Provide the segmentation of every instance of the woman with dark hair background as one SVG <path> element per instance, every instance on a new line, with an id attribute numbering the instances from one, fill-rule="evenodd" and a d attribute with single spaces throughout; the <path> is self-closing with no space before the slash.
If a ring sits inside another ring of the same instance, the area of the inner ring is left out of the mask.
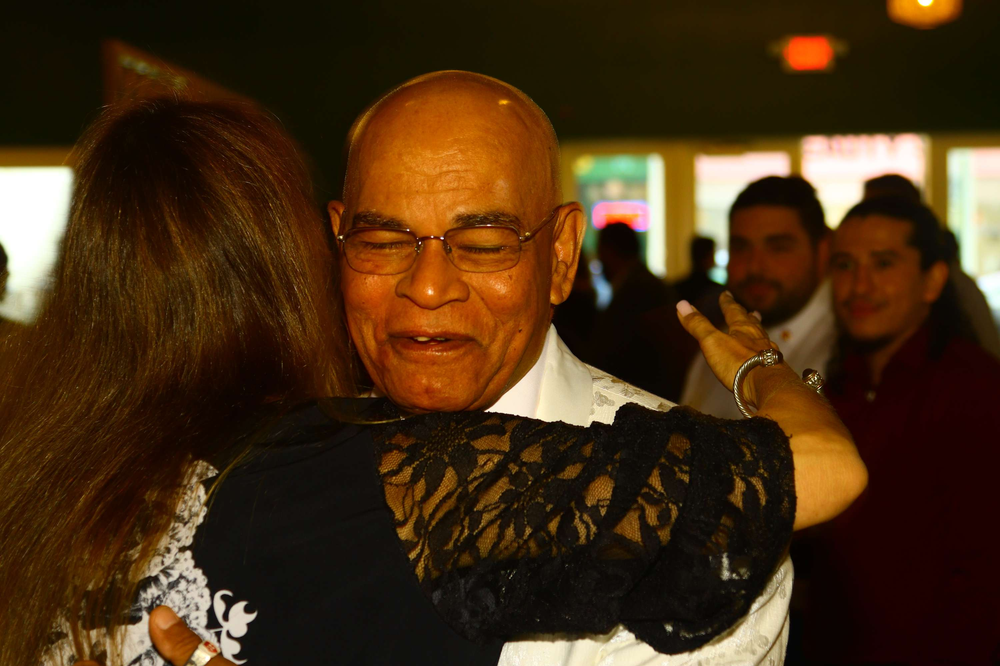
<path id="1" fill-rule="evenodd" d="M 285 617 L 245 643 L 256 663 L 278 663 L 298 658 L 359 663 L 496 663 L 497 640 L 536 631 L 599 632 L 621 621 L 657 649 L 679 652 L 706 643 L 744 615 L 784 551 L 791 529 L 828 519 L 843 509 L 864 486 L 864 469 L 835 414 L 784 365 L 752 372 L 744 386 L 749 400 L 791 432 L 791 442 L 769 418 L 725 423 L 681 408 L 664 414 L 622 407 L 614 426 L 575 427 L 483 413 L 429 415 L 378 426 L 344 425 L 344 421 L 384 421 L 392 406 L 373 418 L 369 403 L 315 400 L 353 394 L 333 258 L 294 146 L 270 116 L 246 107 L 155 99 L 104 114 L 79 143 L 77 186 L 52 294 L 35 327 L 5 342 L 0 361 L 0 551 L 1 664 L 65 663 L 84 657 L 111 664 L 159 663 L 146 630 L 147 615 L 158 604 L 172 605 L 198 631 L 208 634 L 209 579 L 241 581 L 280 601 Z M 696 312 L 682 318 L 730 384 L 740 363 L 770 345 L 756 321 L 724 296 L 731 333 L 723 336 Z M 822 470 L 808 493 L 794 494 L 810 470 Z M 241 638 L 247 628 L 230 626 L 223 640 Z M 220 614 L 238 623 L 236 606 Z"/>

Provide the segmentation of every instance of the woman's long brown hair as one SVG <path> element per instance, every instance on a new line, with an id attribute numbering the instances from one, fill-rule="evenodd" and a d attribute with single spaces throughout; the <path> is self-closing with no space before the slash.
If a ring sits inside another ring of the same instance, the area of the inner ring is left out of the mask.
<path id="1" fill-rule="evenodd" d="M 114 631 L 109 655 L 94 654 L 92 627 L 114 627 L 128 614 L 139 579 L 170 524 L 193 459 L 213 459 L 235 446 L 242 427 L 269 404 L 349 391 L 346 336 L 339 318 L 339 292 L 328 238 L 311 193 L 308 175 L 293 144 L 271 117 L 250 107 L 165 99 L 140 102 L 104 113 L 77 145 L 77 178 L 67 230 L 50 297 L 36 324 L 7 340 L 0 355 L 0 665 L 39 663 L 58 620 L 68 624 L 78 657 L 117 661 Z"/>

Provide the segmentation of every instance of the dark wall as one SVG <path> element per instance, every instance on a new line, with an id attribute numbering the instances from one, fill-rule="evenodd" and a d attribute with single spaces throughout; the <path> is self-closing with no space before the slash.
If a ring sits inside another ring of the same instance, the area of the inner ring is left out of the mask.
<path id="1" fill-rule="evenodd" d="M 550 113 L 561 137 L 660 136 L 696 135 L 721 136 L 885 131 L 998 130 L 1000 93 L 994 83 L 1000 60 L 1000 2 L 969 0 L 959 22 L 926 32 L 891 24 L 881 0 L 559 0 L 503 1 L 451 0 L 419 2 L 372 0 L 357 3 L 138 1 L 90 3 L 59 1 L 5 9 L 0 21 L 0 144 L 70 144 L 101 104 L 99 46 L 102 38 L 117 37 L 259 100 L 279 114 L 315 160 L 325 195 L 337 189 L 342 139 L 354 115 L 379 93 L 410 76 L 437 69 L 458 68 L 484 72 L 518 85 Z M 829 33 L 849 43 L 850 51 L 829 75 L 786 75 L 766 49 L 769 42 L 792 33 Z"/>

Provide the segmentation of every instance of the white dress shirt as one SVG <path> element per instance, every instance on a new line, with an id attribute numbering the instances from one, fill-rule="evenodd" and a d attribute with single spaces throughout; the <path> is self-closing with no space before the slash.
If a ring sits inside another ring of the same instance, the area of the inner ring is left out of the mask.
<path id="1" fill-rule="evenodd" d="M 778 345 L 787 363 L 799 373 L 808 368 L 817 370 L 822 374 L 826 373 L 827 365 L 835 347 L 837 333 L 832 303 L 832 291 L 829 281 L 824 281 L 802 309 L 786 322 L 766 329 L 769 338 Z M 720 384 L 702 355 L 698 354 L 690 365 L 680 403 L 690 406 L 702 412 L 723 418 L 740 419 L 742 415 L 736 406 L 731 389 Z"/>

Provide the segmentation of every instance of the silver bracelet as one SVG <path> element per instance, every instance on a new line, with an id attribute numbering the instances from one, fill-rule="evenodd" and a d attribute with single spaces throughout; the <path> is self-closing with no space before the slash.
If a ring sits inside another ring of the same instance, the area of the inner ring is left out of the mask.
<path id="1" fill-rule="evenodd" d="M 771 349 L 766 349 L 754 355 L 740 366 L 735 376 L 733 386 L 733 393 L 736 404 L 742 414 L 747 418 L 754 416 L 749 410 L 741 393 L 743 380 L 750 370 L 760 365 L 770 367 L 781 362 L 783 357 L 779 350 Z"/>
<path id="2" fill-rule="evenodd" d="M 756 354 L 741 365 L 736 374 L 733 385 L 733 393 L 736 404 L 740 411 L 747 419 L 755 415 L 747 409 L 747 404 L 741 393 L 742 384 L 745 377 L 752 369 L 760 365 L 770 367 L 782 362 L 783 356 L 779 350 L 767 349 Z M 804 383 L 817 392 L 821 390 L 825 382 L 823 377 L 817 370 L 807 369 L 802 374 Z"/>

